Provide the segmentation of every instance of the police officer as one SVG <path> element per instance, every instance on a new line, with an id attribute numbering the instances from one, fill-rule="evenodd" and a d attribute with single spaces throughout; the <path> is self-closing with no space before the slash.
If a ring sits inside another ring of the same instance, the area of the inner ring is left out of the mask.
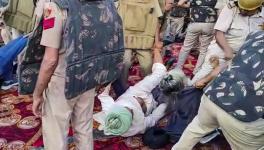
<path id="1" fill-rule="evenodd" d="M 220 71 L 219 67 L 214 70 L 213 73 L 208 76 L 208 79 L 216 78 L 205 89 L 201 101 L 200 107 L 197 115 L 185 130 L 180 140 L 171 150 L 191 150 L 200 140 L 204 136 L 218 128 L 220 128 L 228 142 L 233 150 L 255 150 L 263 148 L 264 142 L 264 103 L 263 98 L 264 84 L 263 80 L 264 62 L 264 31 L 258 31 L 250 34 L 237 54 L 234 58 L 232 64 L 224 71 L 218 75 Z"/>
<path id="2" fill-rule="evenodd" d="M 46 47 L 35 90 L 33 96 L 33 113 L 37 116 L 42 118 L 43 136 L 45 149 L 50 150 L 66 150 L 68 145 L 66 141 L 69 129 L 70 121 L 74 131 L 74 135 L 77 149 L 82 150 L 93 150 L 93 138 L 92 134 L 93 128 L 93 118 L 92 120 L 96 83 L 103 82 L 117 75 L 115 71 L 119 67 L 115 63 L 122 63 L 123 54 L 124 49 L 122 48 L 123 42 L 121 20 L 117 13 L 113 2 L 107 1 L 92 1 L 94 2 L 71 0 L 56 0 L 53 2 L 46 2 L 44 8 L 44 13 L 43 30 L 41 44 Z M 116 49 L 121 49 L 117 54 L 115 51 Z M 83 5 L 85 3 L 89 4 Z"/>
<path id="3" fill-rule="evenodd" d="M 214 28 L 216 32 L 215 34 L 216 40 L 212 41 L 208 48 L 205 59 L 204 63 L 202 65 L 201 69 L 197 72 L 192 80 L 193 85 L 194 84 L 210 72 L 213 68 L 210 62 L 211 58 L 216 56 L 219 60 L 221 66 L 228 60 L 230 60 L 233 56 L 234 53 L 235 55 L 244 42 L 246 37 L 250 32 L 258 30 L 262 30 L 262 26 L 264 22 L 264 17 L 261 13 L 262 6 L 263 0 L 236 0 L 234 1 L 229 1 L 228 5 L 224 7 L 220 14 L 218 19 Z"/>
<path id="4" fill-rule="evenodd" d="M 160 0 L 147 0 L 143 2 L 134 0 L 118 0 L 118 7 L 119 13 L 122 18 L 124 26 L 125 46 L 126 50 L 124 56 L 124 70 L 122 78 L 123 82 L 127 82 L 129 70 L 132 64 L 132 57 L 134 53 L 137 58 L 142 70 L 143 75 L 145 76 L 151 73 L 152 61 L 152 52 L 151 50 L 155 42 L 158 43 L 159 41 L 158 36 L 159 38 L 159 29 L 160 27 L 158 18 L 163 15 L 161 6 L 164 2 Z"/>

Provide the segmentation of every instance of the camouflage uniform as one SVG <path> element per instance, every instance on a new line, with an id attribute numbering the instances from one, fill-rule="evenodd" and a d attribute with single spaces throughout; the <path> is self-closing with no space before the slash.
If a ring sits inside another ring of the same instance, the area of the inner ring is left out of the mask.
<path id="1" fill-rule="evenodd" d="M 184 40 L 186 33 L 186 27 L 188 26 L 189 20 L 189 10 L 188 8 L 184 8 L 177 6 L 176 6 L 172 8 L 166 15 L 165 21 L 162 27 L 163 32 L 162 39 L 163 40 L 165 45 L 175 42 L 181 42 Z M 177 1 L 178 3 L 178 0 Z"/>

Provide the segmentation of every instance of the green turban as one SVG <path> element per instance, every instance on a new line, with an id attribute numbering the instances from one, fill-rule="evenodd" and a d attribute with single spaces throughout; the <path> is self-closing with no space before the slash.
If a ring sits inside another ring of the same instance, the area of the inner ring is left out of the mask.
<path id="1" fill-rule="evenodd" d="M 105 131 L 106 133 L 110 133 L 112 135 L 121 135 L 128 131 L 131 126 L 132 122 L 132 115 L 130 111 L 126 108 L 122 106 L 115 105 L 109 110 L 111 110 L 107 115 L 105 121 Z"/>

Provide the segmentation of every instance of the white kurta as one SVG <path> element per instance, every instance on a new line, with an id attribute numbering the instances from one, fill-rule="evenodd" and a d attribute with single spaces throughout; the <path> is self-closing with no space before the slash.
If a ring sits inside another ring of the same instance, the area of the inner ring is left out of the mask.
<path id="1" fill-rule="evenodd" d="M 165 114 L 166 104 L 162 104 L 157 107 L 157 103 L 154 99 L 151 92 L 160 82 L 166 74 L 166 68 L 163 64 L 155 63 L 152 68 L 152 74 L 146 77 L 141 81 L 134 86 L 132 86 L 122 95 L 115 101 L 109 95 L 110 87 L 106 87 L 105 91 L 101 94 L 98 97 L 101 102 L 102 106 L 102 111 L 94 115 L 94 119 L 102 125 L 98 128 L 103 130 L 104 126 L 104 121 L 107 114 L 109 112 L 113 105 L 118 105 L 126 107 L 133 111 L 133 119 L 132 124 L 129 130 L 121 136 L 126 137 L 135 135 L 141 133 L 145 132 L 146 128 L 154 126 L 158 120 L 162 118 Z M 140 105 L 135 97 L 139 97 L 143 99 L 147 108 L 146 115 L 143 111 Z M 104 133 L 107 134 L 109 133 Z"/>

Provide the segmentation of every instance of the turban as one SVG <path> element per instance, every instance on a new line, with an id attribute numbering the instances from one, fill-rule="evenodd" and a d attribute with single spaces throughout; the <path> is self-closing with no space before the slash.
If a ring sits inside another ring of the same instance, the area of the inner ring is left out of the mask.
<path id="1" fill-rule="evenodd" d="M 105 121 L 105 131 L 106 133 L 110 133 L 112 135 L 121 135 L 128 131 L 131 126 L 132 122 L 132 113 L 126 108 L 123 106 L 115 105 L 109 110 L 111 110 L 107 115 Z"/>

